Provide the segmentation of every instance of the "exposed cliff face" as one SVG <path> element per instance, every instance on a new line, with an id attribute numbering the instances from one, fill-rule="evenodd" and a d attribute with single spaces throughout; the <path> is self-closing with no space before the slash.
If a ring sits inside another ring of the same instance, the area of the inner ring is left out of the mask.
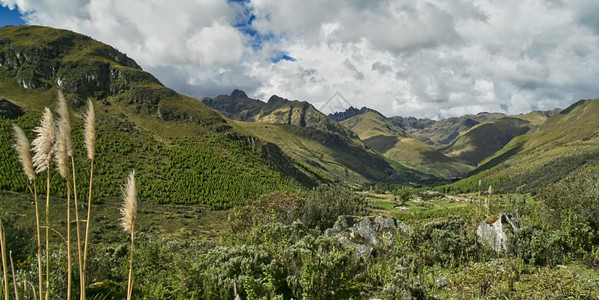
<path id="1" fill-rule="evenodd" d="M 267 103 L 254 99 L 249 98 L 243 91 L 236 90 L 230 95 L 221 95 L 214 98 L 203 98 L 202 102 L 212 108 L 233 119 L 243 121 L 266 123 L 290 125 L 313 128 L 337 134 L 350 139 L 357 138 L 357 135 L 326 116 L 309 103 L 305 101 L 289 100 L 275 95 L 270 98 Z"/>
<path id="2" fill-rule="evenodd" d="M 0 99 L 0 116 L 10 119 L 14 119 L 24 114 L 23 110 L 17 105 L 5 99 L 1 98 Z"/>
<path id="3" fill-rule="evenodd" d="M 328 115 L 328 117 L 338 122 L 340 122 L 350 118 L 357 115 L 363 114 L 370 111 L 378 113 L 376 111 L 366 107 L 362 107 L 361 109 L 353 108 L 355 107 L 351 106 L 343 112 L 336 112 Z"/>
<path id="4" fill-rule="evenodd" d="M 143 71 L 135 61 L 110 46 L 100 43 L 88 37 L 68 31 L 34 26 L 9 26 L 1 29 L 0 36 L 0 67 L 5 71 L 7 76 L 14 78 L 20 86 L 26 89 L 49 88 L 57 86 L 67 93 L 76 95 L 83 99 L 89 97 L 102 98 L 118 94 L 132 88 L 131 82 L 148 82 L 160 85 L 159 81 L 152 75 Z"/>
<path id="5" fill-rule="evenodd" d="M 243 91 L 235 89 L 231 95 L 220 95 L 214 98 L 210 98 L 208 97 L 201 99 L 202 102 L 212 108 L 220 112 L 231 119 L 245 121 L 254 121 L 255 116 L 267 105 L 265 102 L 258 100 L 249 98 Z"/>

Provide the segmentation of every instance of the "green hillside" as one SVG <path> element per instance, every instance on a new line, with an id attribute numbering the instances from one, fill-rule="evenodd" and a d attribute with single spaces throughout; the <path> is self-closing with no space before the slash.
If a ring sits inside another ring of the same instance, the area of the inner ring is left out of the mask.
<path id="1" fill-rule="evenodd" d="M 34 26 L 8 27 L 0 28 L 0 97 L 21 108 L 25 115 L 16 117 L 7 113 L 0 117 L 0 152 L 2 156 L 0 190 L 25 191 L 26 179 L 21 170 L 12 146 L 13 140 L 10 124 L 17 124 L 23 128 L 30 139 L 34 138 L 32 130 L 38 123 L 43 107 L 55 108 L 56 88 L 63 89 L 71 110 L 80 175 L 84 181 L 88 173 L 82 144 L 81 123 L 86 98 L 91 98 L 95 106 L 97 126 L 96 190 L 99 197 L 109 197 L 121 195 L 115 183 L 123 179 L 131 169 L 135 168 L 139 177 L 140 197 L 162 203 L 204 203 L 213 208 L 221 208 L 243 203 L 268 191 L 297 189 L 300 182 L 306 186 L 315 186 L 317 182 L 308 177 L 274 145 L 255 138 L 197 100 L 179 94 L 165 87 L 150 74 L 143 71 L 132 59 L 110 47 L 88 37 L 68 31 Z M 52 179 L 55 187 L 60 186 L 61 181 L 55 173 Z"/>
<path id="2" fill-rule="evenodd" d="M 365 145 L 379 152 L 389 159 L 397 162 L 411 169 L 434 176 L 441 178 L 446 178 L 461 177 L 472 169 L 472 168 L 457 160 L 446 156 L 417 139 L 408 134 L 401 128 L 377 112 L 370 110 L 342 121 L 341 124 L 356 132 Z"/>
<path id="3" fill-rule="evenodd" d="M 536 129 L 532 130 L 525 134 L 514 138 L 503 148 L 480 163 L 478 168 L 473 171 L 473 175 L 454 184 L 454 188 L 473 191 L 477 189 L 479 179 L 496 184 L 498 191 L 515 192 L 517 188 L 524 192 L 531 191 L 557 181 L 587 166 L 598 165 L 599 159 L 599 99 L 593 100 L 581 100 L 559 113 L 552 114 L 550 118 Z"/>
<path id="4" fill-rule="evenodd" d="M 463 133 L 467 131 L 471 128 L 479 124 L 495 120 L 505 116 L 505 114 L 482 112 L 475 115 L 469 114 L 458 117 L 453 117 L 439 120 L 423 119 L 419 119 L 412 117 L 405 117 L 395 116 L 390 118 L 394 123 L 402 128 L 411 135 L 415 137 L 436 149 L 440 149 L 448 146 L 454 141 Z"/>
<path id="5" fill-rule="evenodd" d="M 476 166 L 480 162 L 493 154 L 502 148 L 515 137 L 523 134 L 534 128 L 547 119 L 540 113 L 535 112 L 525 115 L 504 117 L 493 121 L 483 123 L 475 126 L 462 134 L 449 146 L 440 150 L 447 155 L 465 162 L 471 165 Z"/>
<path id="6" fill-rule="evenodd" d="M 238 122 L 242 126 L 256 135 L 262 140 L 278 144 L 284 152 L 302 165 L 305 170 L 314 175 L 327 181 L 340 182 L 351 185 L 360 184 L 371 182 L 392 183 L 420 182 L 435 179 L 431 176 L 407 168 L 394 161 L 386 159 L 376 152 L 369 149 L 358 140 L 350 140 L 339 135 L 313 128 L 288 125 L 242 122 Z"/>

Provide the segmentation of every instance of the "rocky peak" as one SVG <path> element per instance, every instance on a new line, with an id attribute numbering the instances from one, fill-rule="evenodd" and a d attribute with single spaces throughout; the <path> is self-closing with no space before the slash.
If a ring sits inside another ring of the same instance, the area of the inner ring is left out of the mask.
<path id="1" fill-rule="evenodd" d="M 235 101 L 236 101 L 240 99 L 249 99 L 249 98 L 245 92 L 241 90 L 237 89 L 236 89 L 231 93 L 230 98 Z"/>
<path id="2" fill-rule="evenodd" d="M 270 97 L 267 103 L 269 105 L 273 105 L 280 102 L 286 102 L 291 101 L 284 98 L 280 97 L 276 95 L 274 95 Z"/>
<path id="3" fill-rule="evenodd" d="M 26 89 L 51 88 L 58 85 L 66 94 L 74 94 L 83 99 L 88 97 L 103 98 L 131 89 L 133 83 L 142 81 L 161 84 L 154 76 L 143 71 L 135 61 L 112 47 L 96 41 L 89 37 L 69 31 L 37 26 L 8 26 L 0 29 L 0 65 L 9 76 L 14 77 L 19 85 Z"/>
<path id="4" fill-rule="evenodd" d="M 376 112 L 374 113 L 380 114 L 378 111 L 365 107 L 358 109 L 352 106 L 351 106 L 343 112 L 336 112 L 328 115 L 328 117 L 338 122 L 345 120 L 357 115 L 363 114 L 369 111 Z"/>

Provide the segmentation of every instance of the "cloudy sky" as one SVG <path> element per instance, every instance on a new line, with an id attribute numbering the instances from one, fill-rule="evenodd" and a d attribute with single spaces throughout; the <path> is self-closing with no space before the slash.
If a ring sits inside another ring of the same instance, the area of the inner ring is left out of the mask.
<path id="1" fill-rule="evenodd" d="M 13 22 L 3 15 L 20 14 L 25 23 L 51 26 L 80 32 L 113 46 L 126 53 L 165 84 L 181 93 L 197 97 L 229 94 L 235 87 L 244 90 L 250 97 L 266 100 L 273 94 L 292 99 L 306 100 L 326 112 L 346 106 L 371 107 L 388 116 L 398 115 L 437 118 L 487 111 L 515 114 L 532 110 L 566 107 L 576 100 L 599 97 L 599 0 L 398 0 L 394 1 L 328 0 L 259 0 L 237 1 L 215 0 L 126 0 L 0 0 L 2 7 L 0 26 Z"/>

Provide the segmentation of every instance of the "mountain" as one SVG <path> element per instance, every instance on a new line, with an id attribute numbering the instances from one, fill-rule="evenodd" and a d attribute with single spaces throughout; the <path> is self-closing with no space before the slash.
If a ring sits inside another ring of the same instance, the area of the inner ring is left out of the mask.
<path id="1" fill-rule="evenodd" d="M 481 179 L 496 186 L 499 191 L 514 192 L 518 189 L 523 192 L 531 192 L 538 188 L 559 180 L 586 166 L 599 164 L 599 103 L 599 99 L 593 100 L 582 100 L 559 112 L 552 113 L 548 119 L 536 128 L 531 130 L 525 134 L 514 138 L 504 147 L 493 155 L 480 162 L 479 167 L 472 172 L 472 176 L 457 182 L 456 186 L 466 190 L 475 190 L 478 186 L 477 180 Z M 528 120 L 539 119 L 539 114 L 528 114 Z"/>
<path id="2" fill-rule="evenodd" d="M 544 122 L 547 118 L 542 112 L 533 112 L 526 115 L 514 116 L 507 116 L 491 121 L 476 125 L 460 135 L 452 144 L 440 151 L 448 156 L 465 162 L 471 165 L 476 166 L 482 161 L 504 147 L 509 142 L 515 137 L 519 136 L 538 126 Z"/>
<path id="3" fill-rule="evenodd" d="M 412 170 L 394 161 L 388 159 L 364 145 L 360 140 L 348 139 L 332 132 L 320 130 L 315 128 L 281 124 L 269 123 L 243 122 L 237 121 L 241 126 L 264 141 L 275 143 L 289 156 L 307 171 L 328 182 L 340 182 L 351 185 L 377 182 L 384 183 L 401 183 L 431 181 L 438 179 L 433 176 Z"/>
<path id="4" fill-rule="evenodd" d="M 63 90 L 70 108 L 78 164 L 83 178 L 87 177 L 85 153 L 81 136 L 83 112 L 87 98 L 92 100 L 96 110 L 97 132 L 95 190 L 97 198 L 120 196 L 119 184 L 131 169 L 137 170 L 140 197 L 158 202 L 191 203 L 203 203 L 212 208 L 230 207 L 254 198 L 267 191 L 297 189 L 301 186 L 311 187 L 321 183 L 320 179 L 305 170 L 285 154 L 274 144 L 261 140 L 197 100 L 177 93 L 165 87 L 153 76 L 145 71 L 132 59 L 112 47 L 80 34 L 69 31 L 37 26 L 7 26 L 0 29 L 0 96 L 3 100 L 0 118 L 0 154 L 2 158 L 0 166 L 0 190 L 26 191 L 26 183 L 13 148 L 12 123 L 21 126 L 32 141 L 33 137 L 32 128 L 37 125 L 43 107 L 55 108 L 56 88 Z M 53 173 L 52 180 L 54 187 L 64 183 Z"/>
<path id="5" fill-rule="evenodd" d="M 373 110 L 368 109 L 342 121 L 341 124 L 352 130 L 358 135 L 365 145 L 379 152 L 389 159 L 400 163 L 408 168 L 415 170 L 441 178 L 450 178 L 459 177 L 464 175 L 471 170 L 471 167 L 455 159 L 446 156 L 410 135 L 403 129 L 381 114 Z"/>
<path id="6" fill-rule="evenodd" d="M 361 109 L 353 108 L 355 107 L 351 106 L 345 111 L 341 112 L 336 112 L 328 115 L 328 117 L 338 122 L 340 122 L 357 115 L 362 114 L 368 111 L 375 111 L 371 109 L 366 107 L 362 107 Z"/>
<path id="7" fill-rule="evenodd" d="M 254 121 L 256 115 L 258 115 L 263 108 L 267 105 L 265 102 L 255 99 L 249 98 L 243 91 L 235 89 L 230 95 L 220 95 L 214 98 L 205 97 L 201 99 L 202 102 L 217 111 L 218 111 L 229 118 L 236 120 L 247 121 Z"/>
<path id="8" fill-rule="evenodd" d="M 394 123 L 404 129 L 408 133 L 426 143 L 436 149 L 440 149 L 448 146 L 460 136 L 460 135 L 476 125 L 498 119 L 506 115 L 499 113 L 492 113 L 482 112 L 475 115 L 470 114 L 458 117 L 454 117 L 437 121 L 428 119 L 419 119 L 412 117 L 400 117 L 398 116 L 390 118 Z"/>
<path id="9" fill-rule="evenodd" d="M 266 103 L 259 100 L 251 99 L 242 91 L 236 90 L 230 95 L 221 95 L 214 98 L 204 98 L 200 100 L 205 104 L 227 116 L 235 120 L 264 123 L 291 125 L 314 128 L 325 131 L 338 134 L 349 139 L 354 139 L 358 137 L 355 134 L 342 126 L 319 111 L 312 105 L 306 101 L 290 100 L 274 95 Z"/>
<path id="10" fill-rule="evenodd" d="M 265 141 L 276 144 L 290 157 L 307 172 L 322 180 L 330 182 L 343 182 L 350 185 L 371 182 L 402 183 L 433 180 L 434 176 L 415 171 L 387 158 L 367 147 L 358 137 L 355 133 L 323 114 L 306 101 L 288 100 L 275 95 L 266 102 L 249 98 L 244 92 L 236 90 L 230 95 L 221 95 L 214 98 L 202 98 L 202 102 L 225 115 L 237 120 L 236 124 L 241 128 Z"/>

